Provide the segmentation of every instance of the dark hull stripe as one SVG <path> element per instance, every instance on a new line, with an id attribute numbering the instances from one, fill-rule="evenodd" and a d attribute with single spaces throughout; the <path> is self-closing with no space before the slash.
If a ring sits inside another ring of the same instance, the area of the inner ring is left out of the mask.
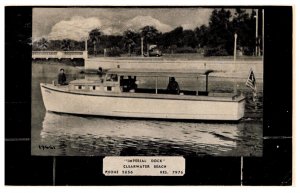
<path id="1" fill-rule="evenodd" d="M 130 120 L 157 120 L 173 122 L 178 122 L 178 121 L 182 122 L 186 122 L 205 123 L 214 123 L 218 124 L 229 123 L 236 124 L 243 120 L 243 118 L 241 118 L 237 120 L 223 120 L 219 119 L 215 120 L 211 119 L 196 119 L 186 118 L 188 119 L 180 118 L 172 118 L 168 117 L 168 118 L 163 117 L 163 118 L 144 117 L 135 117 L 108 115 L 101 115 L 87 114 L 75 113 L 59 112 L 53 111 L 49 111 L 47 112 L 58 114 L 63 114 L 76 116 L 85 117 L 97 117 L 111 119 Z"/>

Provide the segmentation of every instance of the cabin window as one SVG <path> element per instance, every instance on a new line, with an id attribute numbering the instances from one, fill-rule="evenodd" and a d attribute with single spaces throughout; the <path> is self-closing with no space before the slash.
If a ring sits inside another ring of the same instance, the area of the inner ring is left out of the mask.
<path id="1" fill-rule="evenodd" d="M 107 91 L 112 91 L 112 87 L 110 86 L 108 86 L 107 89 Z"/>
<path id="2" fill-rule="evenodd" d="M 80 89 L 84 89 L 84 86 L 78 85 L 74 87 L 76 88 L 74 89 L 82 90 Z"/>
<path id="3" fill-rule="evenodd" d="M 78 87 L 79 90 L 84 89 L 87 87 L 80 85 Z"/>
<path id="4" fill-rule="evenodd" d="M 90 86 L 89 89 L 92 90 L 96 90 L 96 86 Z"/>

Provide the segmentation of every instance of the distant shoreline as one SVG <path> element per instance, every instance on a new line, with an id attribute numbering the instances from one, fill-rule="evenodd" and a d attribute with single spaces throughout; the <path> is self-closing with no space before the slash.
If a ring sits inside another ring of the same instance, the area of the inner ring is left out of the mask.
<path id="1" fill-rule="evenodd" d="M 95 57 L 87 59 L 86 61 L 82 59 L 60 59 L 38 59 L 32 60 L 33 68 L 33 77 L 35 74 L 43 71 L 42 65 L 35 65 L 37 64 L 41 64 L 49 66 L 56 69 L 53 71 L 59 70 L 59 68 L 63 66 L 67 70 L 75 71 L 79 73 L 86 72 L 92 73 L 96 73 L 97 69 L 100 67 L 104 69 L 115 68 L 119 67 L 124 68 L 150 68 L 151 65 L 154 68 L 169 68 L 176 69 L 180 70 L 180 68 L 203 69 L 209 69 L 216 70 L 209 76 L 215 77 L 246 80 L 249 74 L 249 70 L 252 68 L 255 74 L 257 82 L 263 82 L 263 62 L 261 57 L 250 57 L 237 58 L 236 62 L 237 66 L 237 70 L 235 71 L 233 70 L 234 64 L 232 57 L 204 57 L 196 59 L 197 58 L 188 57 L 189 54 L 180 54 L 181 57 L 176 57 L 172 58 L 166 57 Z"/>

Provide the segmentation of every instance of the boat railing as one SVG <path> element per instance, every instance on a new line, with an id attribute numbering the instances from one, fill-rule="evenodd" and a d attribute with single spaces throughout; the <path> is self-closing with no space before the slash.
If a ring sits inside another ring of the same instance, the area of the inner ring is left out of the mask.
<path id="1" fill-rule="evenodd" d="M 32 51 L 32 58 L 34 59 L 39 58 L 43 58 L 47 59 L 52 58 L 59 58 L 57 59 L 66 58 L 71 58 L 69 59 L 77 58 L 81 58 L 85 59 L 89 56 L 88 55 L 87 51 Z"/>
<path id="2" fill-rule="evenodd" d="M 58 51 L 32 51 L 32 55 L 57 55 Z"/>

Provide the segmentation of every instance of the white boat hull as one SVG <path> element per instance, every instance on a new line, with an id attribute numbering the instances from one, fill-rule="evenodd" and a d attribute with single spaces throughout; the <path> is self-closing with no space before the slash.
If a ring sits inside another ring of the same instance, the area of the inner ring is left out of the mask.
<path id="1" fill-rule="evenodd" d="M 61 89 L 57 89 L 53 86 L 49 84 L 41 84 L 41 88 L 44 104 L 47 111 L 74 114 L 88 115 L 107 116 L 121 117 L 142 118 L 173 119 L 202 120 L 213 120 L 236 121 L 241 119 L 244 115 L 244 110 L 245 102 L 244 98 L 237 100 L 218 100 L 210 100 L 208 95 L 204 100 L 189 100 L 186 98 L 180 99 L 178 95 L 172 98 L 155 97 L 132 97 L 128 94 L 125 96 L 121 94 L 115 95 L 104 95 L 74 92 L 70 92 Z"/>

